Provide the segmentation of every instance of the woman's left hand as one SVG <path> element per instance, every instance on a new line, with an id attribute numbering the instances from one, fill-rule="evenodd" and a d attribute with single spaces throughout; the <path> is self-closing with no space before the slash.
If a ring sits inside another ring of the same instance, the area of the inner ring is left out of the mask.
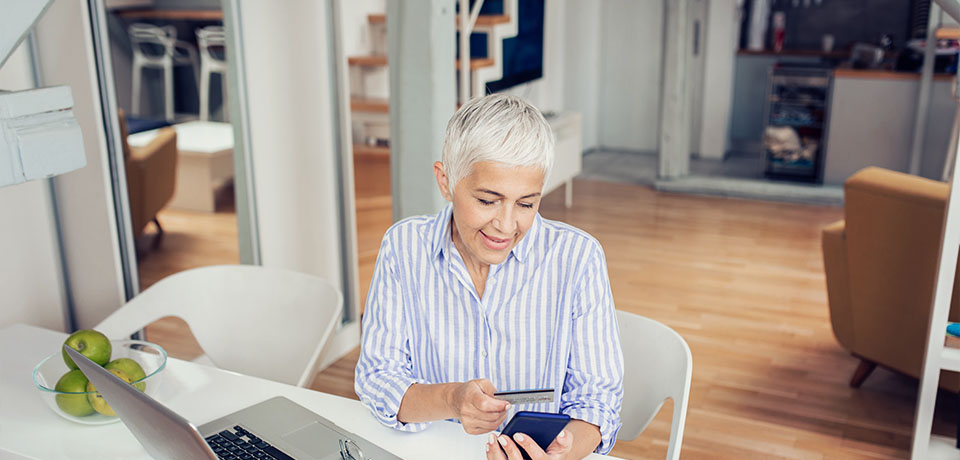
<path id="1" fill-rule="evenodd" d="M 515 434 L 512 439 L 502 434 L 498 436 L 492 433 L 488 436 L 486 458 L 490 460 L 523 460 L 521 449 L 525 450 L 532 460 L 557 460 L 566 459 L 573 445 L 573 434 L 564 429 L 548 447 L 546 452 L 530 437 L 521 433 Z"/>

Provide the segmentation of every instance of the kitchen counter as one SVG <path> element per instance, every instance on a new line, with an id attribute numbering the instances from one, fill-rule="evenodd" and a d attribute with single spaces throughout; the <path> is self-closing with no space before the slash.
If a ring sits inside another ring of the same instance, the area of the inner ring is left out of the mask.
<path id="1" fill-rule="evenodd" d="M 819 50 L 783 50 L 779 52 L 771 50 L 740 50 L 736 53 L 741 56 L 764 56 L 780 58 L 803 57 L 816 57 L 830 59 L 847 59 L 849 56 L 849 51 L 835 51 L 826 52 Z"/>
<path id="2" fill-rule="evenodd" d="M 865 69 L 839 68 L 834 71 L 834 78 L 851 78 L 874 79 L 914 80 L 918 82 L 921 76 L 920 73 L 875 69 Z M 953 78 L 954 74 L 934 74 L 934 79 L 937 80 L 949 81 Z"/>
<path id="3" fill-rule="evenodd" d="M 850 175 L 867 166 L 878 166 L 901 172 L 909 171 L 910 155 L 921 76 L 917 73 L 878 70 L 835 69 L 829 116 L 829 124 L 824 181 L 828 184 L 842 184 Z M 921 176 L 940 179 L 957 102 L 951 97 L 952 75 L 943 74 L 936 77 L 931 86 L 931 95 L 920 170 Z"/>

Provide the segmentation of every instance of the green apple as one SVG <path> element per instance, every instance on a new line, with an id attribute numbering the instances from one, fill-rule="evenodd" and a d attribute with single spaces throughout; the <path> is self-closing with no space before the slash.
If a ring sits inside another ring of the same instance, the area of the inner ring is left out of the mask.
<path id="1" fill-rule="evenodd" d="M 70 335 L 64 343 L 68 346 L 75 349 L 85 356 L 101 366 L 107 364 L 110 360 L 112 349 L 110 341 L 106 336 L 99 332 L 92 330 L 79 330 Z M 77 369 L 78 367 L 63 349 L 62 354 L 65 364 L 71 369 Z"/>
<path id="2" fill-rule="evenodd" d="M 87 395 L 90 404 L 95 411 L 101 414 L 109 416 L 116 416 L 115 412 L 103 397 L 96 389 L 93 382 L 88 382 L 86 387 Z M 117 369 L 110 369 L 110 372 L 117 376 L 128 383 L 132 383 L 134 380 L 121 370 Z"/>
<path id="3" fill-rule="evenodd" d="M 78 393 L 80 394 L 57 394 L 55 398 L 58 406 L 62 411 L 70 415 L 81 417 L 93 414 L 95 410 L 84 393 L 89 382 L 85 375 L 78 369 L 74 369 L 64 374 L 56 383 L 55 390 L 61 392 Z"/>
<path id="4" fill-rule="evenodd" d="M 141 391 L 145 391 L 145 382 L 137 382 L 146 377 L 146 374 L 142 367 L 135 360 L 128 358 L 118 358 L 118 359 L 111 361 L 103 367 L 108 370 L 117 369 L 121 370 L 135 382 L 134 386 Z"/>

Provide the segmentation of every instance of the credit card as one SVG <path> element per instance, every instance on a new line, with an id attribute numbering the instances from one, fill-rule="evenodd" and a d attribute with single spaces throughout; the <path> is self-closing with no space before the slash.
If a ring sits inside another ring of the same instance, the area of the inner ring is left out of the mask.
<path id="1" fill-rule="evenodd" d="M 555 393 L 555 389 L 536 389 L 508 391 L 494 393 L 494 397 L 508 402 L 513 405 L 541 403 L 550 403 L 554 401 Z"/>

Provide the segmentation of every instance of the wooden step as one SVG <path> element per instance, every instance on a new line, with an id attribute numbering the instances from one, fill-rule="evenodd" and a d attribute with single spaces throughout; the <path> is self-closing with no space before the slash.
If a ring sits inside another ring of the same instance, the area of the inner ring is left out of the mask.
<path id="1" fill-rule="evenodd" d="M 390 152 L 389 147 L 379 146 L 371 146 L 364 144 L 358 144 L 353 145 L 354 156 L 361 156 L 373 158 L 389 158 Z"/>
<path id="2" fill-rule="evenodd" d="M 491 58 L 473 58 L 470 62 L 470 70 L 476 70 L 480 68 L 491 67 L 494 65 L 494 60 Z M 459 58 L 456 62 L 456 67 L 458 71 L 461 67 Z"/>
<path id="3" fill-rule="evenodd" d="M 490 27 L 501 24 L 508 23 L 510 20 L 510 16 L 503 14 L 498 15 L 479 15 L 475 24 L 475 27 Z M 368 17 L 368 24 L 386 24 L 386 14 L 370 14 Z M 459 15 L 456 15 L 457 20 L 459 24 Z"/>
<path id="4" fill-rule="evenodd" d="M 474 26 L 475 28 L 479 28 L 483 27 L 487 28 L 506 23 L 510 22 L 510 16 L 503 14 L 498 15 L 480 15 L 478 16 Z M 456 14 L 456 19 L 459 27 L 460 16 Z"/>
<path id="5" fill-rule="evenodd" d="M 387 99 L 352 97 L 351 100 L 351 110 L 357 112 L 385 113 L 384 114 L 389 113 L 389 100 Z"/>
<path id="6" fill-rule="evenodd" d="M 954 27 L 942 27 L 936 30 L 936 39 L 948 39 L 955 40 L 960 39 L 960 28 Z"/>
<path id="7" fill-rule="evenodd" d="M 352 56 L 348 58 L 348 65 L 370 67 L 380 67 L 387 66 L 387 55 L 368 55 L 366 56 Z"/>

